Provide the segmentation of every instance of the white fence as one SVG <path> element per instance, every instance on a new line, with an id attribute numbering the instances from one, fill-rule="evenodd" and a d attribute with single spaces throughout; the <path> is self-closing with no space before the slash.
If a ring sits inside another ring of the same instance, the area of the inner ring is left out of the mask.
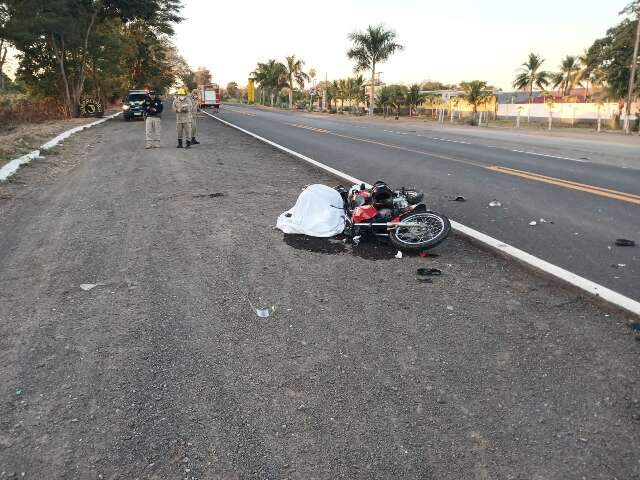
<path id="1" fill-rule="evenodd" d="M 618 103 L 607 103 L 603 104 L 589 103 L 557 103 L 551 109 L 552 115 L 554 119 L 572 122 L 588 121 L 591 122 L 595 121 L 599 118 L 604 122 L 608 121 L 618 114 L 619 108 Z M 549 108 L 546 104 L 499 104 L 497 113 L 498 117 L 516 118 L 519 112 L 522 119 L 529 117 L 539 119 L 548 119 L 550 113 Z M 629 120 L 633 121 L 636 119 L 636 115 L 632 113 Z M 637 110 L 637 104 L 630 109 L 633 112 Z"/>

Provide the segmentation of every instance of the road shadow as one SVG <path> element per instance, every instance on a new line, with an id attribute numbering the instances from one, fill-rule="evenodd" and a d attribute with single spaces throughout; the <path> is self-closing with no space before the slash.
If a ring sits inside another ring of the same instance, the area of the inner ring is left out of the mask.
<path id="1" fill-rule="evenodd" d="M 329 255 L 350 254 L 364 259 L 373 261 L 394 259 L 397 251 L 393 246 L 383 240 L 379 240 L 375 238 L 364 238 L 357 246 L 347 241 L 346 237 L 341 236 L 329 238 L 320 238 L 303 235 L 284 234 L 283 239 L 285 243 L 294 249 Z"/>

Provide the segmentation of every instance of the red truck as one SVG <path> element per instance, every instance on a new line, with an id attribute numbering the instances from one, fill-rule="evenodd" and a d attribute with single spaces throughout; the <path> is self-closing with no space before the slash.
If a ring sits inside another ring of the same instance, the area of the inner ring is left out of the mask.
<path id="1" fill-rule="evenodd" d="M 197 89 L 198 91 L 198 95 L 199 107 L 202 109 L 209 107 L 213 107 L 216 111 L 219 110 L 221 98 L 220 93 L 220 87 L 216 84 L 206 84 L 204 85 L 199 85 Z"/>

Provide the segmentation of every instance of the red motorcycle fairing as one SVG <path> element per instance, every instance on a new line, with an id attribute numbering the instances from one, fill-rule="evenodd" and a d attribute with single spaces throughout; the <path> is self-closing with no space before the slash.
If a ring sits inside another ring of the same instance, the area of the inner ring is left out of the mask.
<path id="1" fill-rule="evenodd" d="M 372 205 L 365 205 L 357 207 L 353 210 L 352 216 L 353 222 L 356 224 L 365 222 L 372 219 L 376 217 L 377 213 L 377 209 Z"/>

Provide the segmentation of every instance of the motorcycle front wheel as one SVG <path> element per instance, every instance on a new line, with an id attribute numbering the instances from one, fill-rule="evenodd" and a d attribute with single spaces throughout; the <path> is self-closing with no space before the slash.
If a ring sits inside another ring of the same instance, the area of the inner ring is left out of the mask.
<path id="1" fill-rule="evenodd" d="M 401 219 L 400 224 L 389 233 L 390 239 L 393 245 L 402 250 L 409 252 L 419 252 L 436 246 L 447 238 L 451 229 L 450 223 L 447 217 L 431 210 L 420 213 L 413 213 Z M 401 223 L 416 224 L 420 224 L 403 227 Z"/>

